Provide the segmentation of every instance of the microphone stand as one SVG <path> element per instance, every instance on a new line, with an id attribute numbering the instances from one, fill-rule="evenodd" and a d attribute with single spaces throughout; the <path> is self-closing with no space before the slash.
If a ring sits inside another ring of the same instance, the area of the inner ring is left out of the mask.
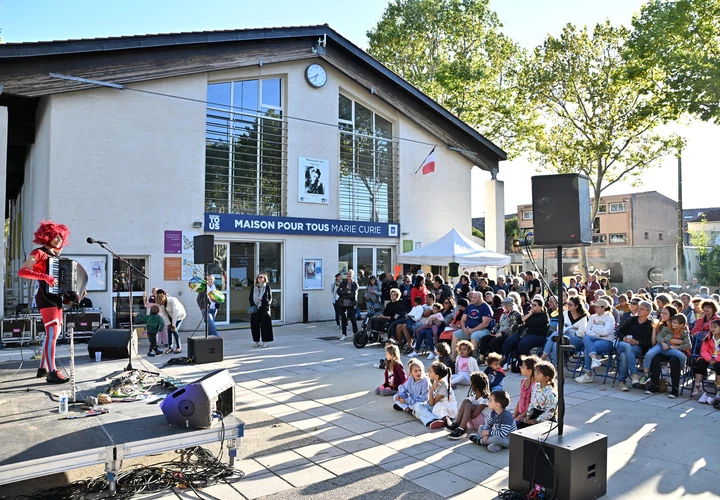
<path id="1" fill-rule="evenodd" d="M 129 322 L 130 344 L 130 348 L 128 351 L 128 364 L 125 369 L 125 371 L 138 371 L 148 373 L 157 374 L 159 373 L 136 369 L 132 365 L 132 354 L 133 348 L 132 344 L 133 338 L 133 317 L 132 312 L 133 294 L 133 285 L 132 284 L 133 272 L 147 280 L 148 278 L 144 273 L 131 264 L 128 260 L 123 258 L 116 254 L 108 244 L 100 242 L 96 242 L 103 248 L 126 266 L 128 274 L 128 287 L 129 309 Z M 120 303 L 118 299 L 118 313 L 119 311 Z"/>

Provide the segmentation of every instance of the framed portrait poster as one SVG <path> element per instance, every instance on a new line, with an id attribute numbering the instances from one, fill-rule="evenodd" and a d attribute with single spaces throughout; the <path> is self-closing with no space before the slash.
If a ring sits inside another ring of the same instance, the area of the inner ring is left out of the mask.
<path id="1" fill-rule="evenodd" d="M 329 204 L 329 161 L 325 160 L 299 157 L 298 164 L 298 201 L 306 203 Z"/>
<path id="2" fill-rule="evenodd" d="M 323 289 L 323 259 L 319 258 L 303 258 L 303 290 L 314 290 Z"/>
<path id="3" fill-rule="evenodd" d="M 62 257 L 77 261 L 85 270 L 88 276 L 87 292 L 103 291 L 107 291 L 108 287 L 107 268 L 107 255 L 102 254 L 96 255 L 71 255 L 63 254 Z"/>

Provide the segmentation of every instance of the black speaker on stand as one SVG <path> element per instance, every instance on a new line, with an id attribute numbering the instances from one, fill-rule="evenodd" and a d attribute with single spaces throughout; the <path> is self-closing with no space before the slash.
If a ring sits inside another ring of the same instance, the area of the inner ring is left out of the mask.
<path id="1" fill-rule="evenodd" d="M 221 362 L 224 358 L 224 346 L 222 337 L 208 337 L 208 323 L 207 318 L 209 314 L 207 299 L 205 302 L 205 337 L 191 337 L 187 339 L 188 351 L 188 356 L 192 359 L 195 364 L 200 364 L 214 362 Z M 214 235 L 199 235 L 194 237 L 193 245 L 194 247 L 194 264 L 204 264 L 204 277 L 207 281 L 208 273 L 208 264 L 214 263 Z"/>
<path id="2" fill-rule="evenodd" d="M 605 495 L 607 488 L 607 436 L 568 427 L 568 434 L 564 436 L 564 347 L 562 342 L 564 325 L 563 319 L 559 317 L 556 347 L 556 364 L 558 389 L 557 425 L 550 423 L 537 424 L 511 434 L 510 443 L 509 488 L 518 493 L 527 495 L 537 484 L 552 492 L 552 497 L 561 500 L 591 500 Z M 563 246 L 574 247 L 590 245 L 592 241 L 592 228 L 590 216 L 589 180 L 586 176 L 575 174 L 532 176 L 533 220 L 534 246 L 539 247 L 555 247 L 557 254 L 558 295 L 557 304 L 562 304 L 562 291 L 563 273 L 562 262 Z"/>

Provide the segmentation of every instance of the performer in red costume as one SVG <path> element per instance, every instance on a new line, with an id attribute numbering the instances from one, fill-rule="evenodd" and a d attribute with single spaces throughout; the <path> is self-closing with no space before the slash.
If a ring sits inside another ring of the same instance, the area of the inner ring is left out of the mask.
<path id="1" fill-rule="evenodd" d="M 39 281 L 38 289 L 35 297 L 37 306 L 40 310 L 46 333 L 43 345 L 41 362 L 36 377 L 46 376 L 47 383 L 64 383 L 70 380 L 62 375 L 55 365 L 55 350 L 56 342 L 62 328 L 62 300 L 60 296 L 48 292 L 48 285 L 56 285 L 57 281 L 54 277 L 48 274 L 48 257 L 59 257 L 62 249 L 68 242 L 69 231 L 66 225 L 43 221 L 34 235 L 34 243 L 42 246 L 33 250 L 17 274 L 22 278 Z"/>

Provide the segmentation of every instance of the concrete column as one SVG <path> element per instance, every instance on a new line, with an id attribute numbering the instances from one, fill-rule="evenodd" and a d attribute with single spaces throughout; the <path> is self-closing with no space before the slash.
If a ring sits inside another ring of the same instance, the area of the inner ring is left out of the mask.
<path id="1" fill-rule="evenodd" d="M 3 221 L 3 235 L 4 229 L 5 211 L 7 202 L 5 197 L 6 193 L 7 160 L 8 148 L 8 111 L 7 107 L 0 106 L 0 203 L 0 209 L 3 215 L 0 219 Z M 6 270 L 5 263 L 6 259 L 5 252 L 5 240 L 0 247 L 0 276 L 3 280 L 0 289 L 0 316 L 4 317 L 5 305 L 5 284 Z"/>
<path id="2" fill-rule="evenodd" d="M 501 254 L 505 254 L 504 192 L 504 182 L 497 180 L 494 175 L 492 179 L 485 182 L 485 248 Z M 495 279 L 498 273 L 496 268 L 487 268 L 488 275 L 491 279 Z"/>

